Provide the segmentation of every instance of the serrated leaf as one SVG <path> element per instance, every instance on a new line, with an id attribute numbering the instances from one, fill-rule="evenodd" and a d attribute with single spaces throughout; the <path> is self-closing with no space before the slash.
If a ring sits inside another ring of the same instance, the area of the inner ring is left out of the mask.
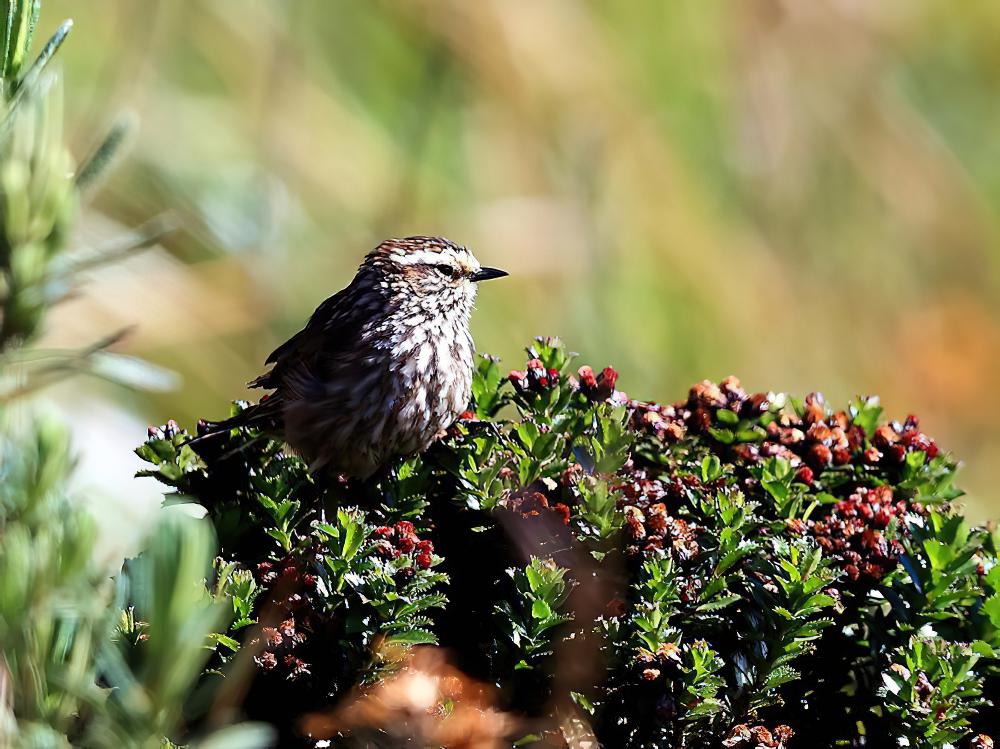
<path id="1" fill-rule="evenodd" d="M 437 639 L 435 635 L 429 631 L 418 629 L 413 629 L 395 634 L 388 638 L 389 643 L 409 645 L 437 644 Z"/>
<path id="2" fill-rule="evenodd" d="M 784 665 L 772 670 L 768 675 L 764 682 L 764 689 L 773 689 L 783 684 L 796 680 L 799 676 L 799 672 L 795 669 L 786 665 Z"/>
<path id="3" fill-rule="evenodd" d="M 722 596 L 718 598 L 700 605 L 696 609 L 696 611 L 707 612 L 717 611 L 743 599 L 739 594 L 731 594 L 726 596 Z"/>

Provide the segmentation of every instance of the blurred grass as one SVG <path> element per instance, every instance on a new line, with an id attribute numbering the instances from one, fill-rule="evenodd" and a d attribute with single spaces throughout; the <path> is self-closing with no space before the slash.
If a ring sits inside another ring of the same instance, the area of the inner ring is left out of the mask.
<path id="1" fill-rule="evenodd" d="M 483 288 L 473 325 L 478 347 L 517 365 L 521 346 L 536 334 L 559 334 L 595 366 L 611 362 L 623 372 L 620 385 L 635 396 L 674 400 L 696 379 L 738 373 L 750 389 L 822 390 L 836 403 L 856 393 L 879 392 L 891 414 L 920 413 L 927 430 L 964 459 L 973 517 L 1000 515 L 991 473 L 1000 458 L 996 367 L 1000 361 L 1000 146 L 994 134 L 1000 121 L 1000 5 L 983 0 L 956 5 L 935 0 L 704 3 L 377 1 L 158 0 L 46 0 L 44 35 L 64 17 L 73 17 L 78 31 L 62 51 L 69 121 L 92 125 L 70 134 L 80 155 L 121 107 L 135 110 L 143 124 L 130 156 L 95 204 L 113 222 L 134 224 L 173 207 L 187 228 L 158 250 L 97 276 L 87 296 L 66 305 L 52 327 L 78 339 L 81 326 L 101 331 L 136 321 L 132 351 L 178 370 L 186 380 L 181 392 L 127 402 L 151 422 L 222 415 L 274 345 L 302 324 L 317 303 L 348 281 L 363 253 L 384 236 L 437 232 L 472 246 L 482 261 L 510 269 L 512 278 Z M 104 236 L 103 222 L 90 222 L 80 241 Z"/>

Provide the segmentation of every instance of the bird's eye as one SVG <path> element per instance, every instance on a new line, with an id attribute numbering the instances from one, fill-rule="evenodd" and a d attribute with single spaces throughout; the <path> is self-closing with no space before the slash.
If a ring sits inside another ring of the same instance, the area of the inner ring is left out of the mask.
<path id="1" fill-rule="evenodd" d="M 440 264 L 434 266 L 439 272 L 448 277 L 454 277 L 456 273 L 455 267 L 447 264 Z"/>

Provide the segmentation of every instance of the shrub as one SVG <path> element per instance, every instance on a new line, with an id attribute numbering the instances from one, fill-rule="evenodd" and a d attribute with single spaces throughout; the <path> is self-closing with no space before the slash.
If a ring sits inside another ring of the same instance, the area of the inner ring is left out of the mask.
<path id="1" fill-rule="evenodd" d="M 616 389 L 618 373 L 571 367 L 572 358 L 556 339 L 537 340 L 525 368 L 503 375 L 496 360 L 484 356 L 475 375 L 472 405 L 443 440 L 369 482 L 315 480 L 277 441 L 243 428 L 192 445 L 174 423 L 154 430 L 137 452 L 172 493 L 168 501 L 202 504 L 219 537 L 215 590 L 231 599 L 234 615 L 211 673 L 253 662 L 245 708 L 250 717 L 276 724 L 287 740 L 348 742 L 346 728 L 389 744 L 405 735 L 445 741 L 381 694 L 415 668 L 404 653 L 415 645 L 440 644 L 468 683 L 463 694 L 489 695 L 475 715 L 501 708 L 511 719 L 497 723 L 506 743 L 546 741 L 582 747 L 581 734 L 609 747 L 802 746 L 987 746 L 984 730 L 1000 718 L 987 696 L 996 691 L 1000 575 L 993 532 L 967 526 L 954 504 L 956 461 L 920 430 L 917 418 L 885 422 L 876 398 L 861 398 L 834 413 L 817 393 L 800 400 L 773 393 L 748 394 L 735 378 L 696 384 L 685 400 L 668 407 L 632 400 Z M 430 706 L 439 726 L 461 714 L 462 698 L 443 689 Z"/>

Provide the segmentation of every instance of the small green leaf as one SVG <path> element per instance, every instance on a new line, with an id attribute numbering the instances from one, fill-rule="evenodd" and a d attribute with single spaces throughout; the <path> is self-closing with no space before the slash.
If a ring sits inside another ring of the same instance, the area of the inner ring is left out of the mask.
<path id="1" fill-rule="evenodd" d="M 734 443 L 736 439 L 734 432 L 732 430 L 723 428 L 717 428 L 711 427 L 708 431 L 717 441 L 723 444 L 729 445 Z"/>
<path id="2" fill-rule="evenodd" d="M 721 423 L 732 426 L 739 423 L 739 416 L 733 411 L 726 409 L 721 409 L 716 412 L 716 417 Z"/>
<path id="3" fill-rule="evenodd" d="M 536 599 L 532 605 L 532 615 L 535 619 L 542 620 L 548 619 L 553 613 L 549 604 L 544 599 Z"/>

